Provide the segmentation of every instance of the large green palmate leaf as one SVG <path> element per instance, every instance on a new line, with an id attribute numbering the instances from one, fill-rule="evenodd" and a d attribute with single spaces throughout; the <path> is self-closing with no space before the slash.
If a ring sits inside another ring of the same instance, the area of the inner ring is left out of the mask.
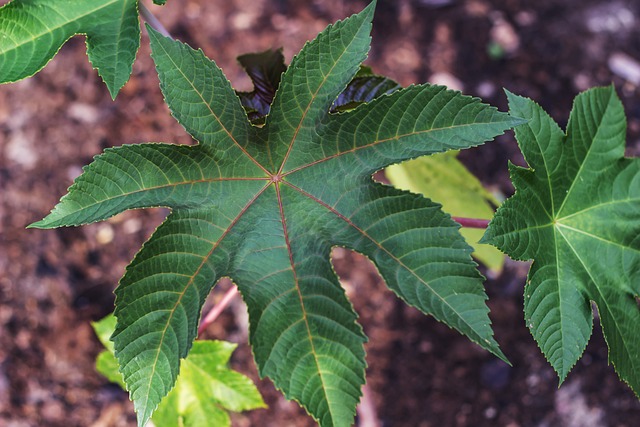
<path id="1" fill-rule="evenodd" d="M 175 386 L 159 406 L 152 419 L 155 427 L 199 427 L 206 426 L 227 427 L 232 426 L 228 411 L 237 412 L 266 407 L 257 389 L 250 379 L 228 368 L 228 362 L 237 345 L 221 341 L 196 341 L 187 358 L 181 362 L 181 371 Z M 96 363 L 97 370 L 113 382 L 125 387 L 122 376 L 118 371 L 118 364 L 114 354 L 113 344 L 109 339 L 116 327 L 116 319 L 112 314 L 92 324 L 99 339 L 107 349 L 99 354 Z"/>
<path id="2" fill-rule="evenodd" d="M 525 290 L 525 314 L 527 325 L 547 358 L 563 381 L 584 350 L 591 334 L 593 317 L 590 302 L 595 301 L 609 349 L 609 356 L 619 375 L 640 395 L 640 310 L 635 299 L 640 293 L 640 160 L 624 158 L 626 123 L 623 107 L 612 87 L 591 89 L 576 98 L 565 135 L 554 121 L 533 101 L 508 93 L 511 114 L 529 119 L 528 123 L 515 129 L 518 142 L 531 170 L 510 165 L 511 176 L 517 193 L 501 206 L 487 231 L 483 241 L 494 244 L 516 260 L 534 259 Z"/>
<path id="3" fill-rule="evenodd" d="M 137 0 L 14 0 L 0 8 L 0 83 L 13 82 L 31 76 L 45 66 L 68 39 L 77 34 L 86 34 L 87 53 L 92 64 L 98 71 L 114 98 L 129 78 L 140 40 Z"/>
<path id="4" fill-rule="evenodd" d="M 332 104 L 358 70 L 369 48 L 374 2 L 361 13 L 328 27 L 313 41 L 306 44 L 283 75 L 264 127 L 253 127 L 223 72 L 200 52 L 148 29 L 163 94 L 174 116 L 200 144 L 196 145 L 144 144 L 109 149 L 88 166 L 49 216 L 32 226 L 44 228 L 73 225 L 103 220 L 125 209 L 166 206 L 173 211 L 131 262 L 116 292 L 117 328 L 113 337 L 117 356 L 141 425 L 147 421 L 160 400 L 169 392 L 196 333 L 201 307 L 213 285 L 223 276 L 231 277 L 238 286 L 249 310 L 251 346 L 261 375 L 270 377 L 288 398 L 297 400 L 324 426 L 346 426 L 352 423 L 365 373 L 364 334 L 329 262 L 331 248 L 339 245 L 363 253 L 374 262 L 389 287 L 407 303 L 437 318 L 504 359 L 492 335 L 482 280 L 457 224 L 432 201 L 373 182 L 372 173 L 391 164 L 422 155 L 479 145 L 522 121 L 444 87 L 421 85 L 394 92 L 343 114 L 329 114 Z"/>

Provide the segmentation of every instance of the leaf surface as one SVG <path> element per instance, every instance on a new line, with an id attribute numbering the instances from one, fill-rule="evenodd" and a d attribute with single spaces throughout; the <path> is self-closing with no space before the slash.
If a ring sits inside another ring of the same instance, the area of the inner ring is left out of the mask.
<path id="1" fill-rule="evenodd" d="M 367 255 L 375 264 L 390 288 L 409 304 L 441 320 L 504 359 L 493 337 L 481 277 L 455 222 L 430 200 L 375 183 L 370 176 L 383 167 L 417 156 L 478 145 L 520 122 L 475 99 L 433 85 L 416 86 L 382 97 L 342 114 L 329 114 L 332 103 L 354 77 L 367 53 L 374 3 L 359 14 L 330 26 L 301 50 L 282 77 L 264 127 L 251 126 L 240 101 L 219 68 L 199 51 L 150 31 L 152 49 L 165 98 L 174 116 L 200 144 L 193 146 L 146 144 L 110 149 L 94 160 L 48 217 L 32 226 L 47 228 L 100 221 L 126 209 L 166 205 L 173 210 L 128 267 L 116 292 L 117 327 L 114 337 L 116 353 L 140 420 L 143 425 L 177 378 L 180 359 L 186 356 L 196 335 L 201 307 L 213 285 L 222 277 L 231 277 L 239 288 L 249 310 L 251 346 L 261 375 L 270 377 L 288 398 L 298 400 L 323 427 L 351 425 L 364 381 L 364 334 L 328 260 L 333 246 L 344 246 Z"/>
<path id="2" fill-rule="evenodd" d="M 622 105 L 612 87 L 591 89 L 575 98 L 566 133 L 533 101 L 508 93 L 511 114 L 530 120 L 527 124 L 516 127 L 516 137 L 530 169 L 510 165 L 511 176 L 517 193 L 501 206 L 487 231 L 484 240 L 495 245 L 514 259 L 534 261 L 525 290 L 525 314 L 527 325 L 547 358 L 563 381 L 584 350 L 591 334 L 593 318 L 590 301 L 595 301 L 609 349 L 609 357 L 619 375 L 638 394 L 640 390 L 640 336 L 637 332 L 640 314 L 636 299 L 640 293 L 640 160 L 624 158 L 626 121 Z"/>
<path id="3" fill-rule="evenodd" d="M 499 205 L 498 201 L 482 184 L 457 158 L 457 152 L 447 152 L 419 158 L 400 164 L 391 166 L 385 169 L 385 173 L 390 182 L 397 188 L 424 195 L 433 201 L 443 205 L 443 210 L 453 216 L 484 219 L 491 219 L 494 214 L 494 207 Z M 474 249 L 473 256 L 492 270 L 497 272 L 501 271 L 504 261 L 504 255 L 498 250 L 490 245 L 478 243 L 484 233 L 482 229 L 462 228 L 461 233 Z"/>
<path id="4" fill-rule="evenodd" d="M 14 0 L 0 8 L 0 83 L 13 82 L 31 76 L 45 66 L 68 39 L 77 34 L 86 34 L 87 53 L 92 64 L 98 71 L 114 98 L 120 89 L 129 78 L 140 40 L 140 32 L 136 0 Z"/>
<path id="5" fill-rule="evenodd" d="M 231 426 L 228 410 L 236 412 L 266 407 L 258 391 L 249 378 L 228 368 L 229 359 L 237 345 L 221 341 L 196 341 L 188 357 L 182 361 L 181 372 L 177 380 L 176 385 L 159 406 L 153 417 L 155 427 L 197 427 L 211 425 L 220 427 Z M 116 318 L 111 315 L 93 324 L 94 330 L 107 349 L 99 354 L 96 363 L 97 370 L 109 379 L 125 388 L 122 376 L 118 371 L 118 363 L 113 353 L 113 345 L 109 339 L 115 328 Z"/>

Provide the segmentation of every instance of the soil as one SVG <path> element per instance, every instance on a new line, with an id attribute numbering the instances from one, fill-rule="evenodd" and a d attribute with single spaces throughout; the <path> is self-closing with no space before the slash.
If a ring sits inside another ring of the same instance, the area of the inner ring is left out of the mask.
<path id="1" fill-rule="evenodd" d="M 50 426 L 134 426 L 136 421 L 127 395 L 94 371 L 94 359 L 101 348 L 89 324 L 113 310 L 113 290 L 130 259 L 168 212 L 161 209 L 126 212 L 104 223 L 52 231 L 26 230 L 24 226 L 45 216 L 92 157 L 108 147 L 150 141 L 193 143 L 164 107 L 145 34 L 132 77 L 114 103 L 87 61 L 82 36 L 71 39 L 44 70 L 31 79 L 0 87 L 0 415 L 0 425 L 13 427 Z M 607 349 L 597 324 L 587 351 L 562 386 L 523 324 L 522 289 L 529 265 L 508 261 L 503 272 L 486 281 L 495 335 L 514 367 L 507 366 L 445 326 L 404 305 L 385 287 L 367 258 L 336 248 L 333 260 L 369 338 L 367 378 L 374 407 L 382 426 L 424 427 L 435 426 L 637 426 L 640 422 L 640 402 L 607 363 Z M 591 86 L 614 84 L 623 101 L 628 117 L 628 155 L 640 155 L 640 82 L 631 75 L 640 58 L 640 2 L 580 0 L 379 0 L 369 64 L 379 73 L 392 77 L 405 85 L 427 81 L 445 83 L 506 110 L 506 100 L 501 88 L 534 98 L 564 126 L 575 94 Z M 167 6 L 151 8 L 174 36 L 202 49 L 222 67 L 237 88 L 249 89 L 249 82 L 234 59 L 239 54 L 282 46 L 288 59 L 329 23 L 362 9 L 365 1 L 237 0 L 169 0 Z M 256 380 L 270 408 L 233 416 L 234 426 L 313 426 L 312 420 L 295 404 L 284 400 L 268 380 L 259 380 L 246 339 L 246 315 L 240 299 L 205 333 L 208 338 L 225 339 L 240 343 L 231 365 Z M 507 196 L 513 191 L 507 175 L 507 160 L 524 165 L 511 132 L 495 142 L 463 153 L 462 158 L 487 186 Z M 631 62 L 621 68 L 615 64 L 623 53 Z M 212 302 L 224 291 L 215 289 Z"/>

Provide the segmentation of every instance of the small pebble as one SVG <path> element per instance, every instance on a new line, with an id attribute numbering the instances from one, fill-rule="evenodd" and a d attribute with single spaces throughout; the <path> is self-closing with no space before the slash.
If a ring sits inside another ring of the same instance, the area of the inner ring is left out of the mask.
<path id="1" fill-rule="evenodd" d="M 514 18 L 516 23 L 521 26 L 529 26 L 533 24 L 537 21 L 537 14 L 533 11 L 528 11 L 524 10 L 526 11 L 521 11 L 516 14 Z"/>
<path id="2" fill-rule="evenodd" d="M 123 225 L 123 231 L 127 234 L 133 234 L 139 231 L 142 227 L 142 223 L 140 219 L 136 218 L 132 218 L 127 220 L 126 220 Z"/>
<path id="3" fill-rule="evenodd" d="M 612 2 L 597 6 L 586 12 L 586 24 L 588 29 L 594 33 L 619 33 L 623 31 L 633 29 L 636 19 L 636 15 L 625 5 L 621 2 Z"/>
<path id="4" fill-rule="evenodd" d="M 452 5 L 454 2 L 454 0 L 418 0 L 421 5 L 429 7 L 434 8 L 442 7 Z"/>
<path id="5" fill-rule="evenodd" d="M 493 82 L 489 81 L 484 81 L 480 83 L 479 83 L 477 87 L 476 88 L 476 92 L 479 97 L 484 98 L 489 98 L 494 96 L 496 92 L 496 86 Z"/>
<path id="6" fill-rule="evenodd" d="M 507 20 L 503 18 L 501 14 L 496 14 L 493 18 L 493 26 L 490 33 L 492 42 L 500 46 L 505 54 L 513 54 L 520 48 L 520 38 L 512 25 Z"/>
<path id="7" fill-rule="evenodd" d="M 9 161 L 19 165 L 26 169 L 31 169 L 37 165 L 39 157 L 31 139 L 26 136 L 23 132 L 17 131 L 11 135 L 5 147 L 5 155 Z"/>
<path id="8" fill-rule="evenodd" d="M 464 90 L 464 86 L 462 82 L 450 73 L 444 72 L 436 72 L 429 77 L 428 81 L 432 84 L 441 85 L 445 86 L 450 89 L 455 90 L 462 91 Z"/>
<path id="9" fill-rule="evenodd" d="M 70 105 L 67 111 L 69 117 L 73 119 L 83 123 L 92 124 L 97 122 L 99 118 L 99 113 L 97 108 L 91 105 L 84 103 L 79 103 L 77 102 Z"/>
<path id="10" fill-rule="evenodd" d="M 623 78 L 634 85 L 640 85 L 640 62 L 626 54 L 620 52 L 616 52 L 611 55 L 608 60 L 608 66 L 613 73 Z"/>
<path id="11" fill-rule="evenodd" d="M 489 407 L 484 410 L 484 417 L 487 419 L 493 419 L 497 415 L 497 411 L 496 408 L 492 407 Z"/>
<path id="12" fill-rule="evenodd" d="M 73 181 L 82 174 L 82 167 L 77 165 L 73 165 L 68 167 L 66 172 L 67 178 L 71 181 Z"/>
<path id="13" fill-rule="evenodd" d="M 112 227 L 108 223 L 104 223 L 100 225 L 100 226 L 96 234 L 96 241 L 100 244 L 104 245 L 109 243 L 113 241 L 114 236 L 114 232 Z"/>
<path id="14" fill-rule="evenodd" d="M 231 19 L 233 27 L 237 30 L 244 30 L 248 29 L 253 25 L 254 21 L 254 16 L 248 13 L 235 13 Z"/>
<path id="15" fill-rule="evenodd" d="M 583 73 L 578 73 L 574 78 L 574 86 L 579 92 L 584 91 L 591 87 L 592 85 L 590 77 L 587 74 Z"/>
<path id="16" fill-rule="evenodd" d="M 479 0 L 470 0 L 465 3 L 465 7 L 466 11 L 470 16 L 475 17 L 482 17 L 486 16 L 489 12 L 490 6 L 487 2 Z"/>

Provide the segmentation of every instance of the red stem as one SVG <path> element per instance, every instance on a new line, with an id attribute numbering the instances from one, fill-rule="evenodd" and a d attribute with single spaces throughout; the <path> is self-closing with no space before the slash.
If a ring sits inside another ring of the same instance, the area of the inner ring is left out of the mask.
<path id="1" fill-rule="evenodd" d="M 225 294 L 220 302 L 214 305 L 212 309 L 208 312 L 201 322 L 198 329 L 198 337 L 202 334 L 210 324 L 214 322 L 229 304 L 238 293 L 238 287 L 233 285 Z"/>
<path id="2" fill-rule="evenodd" d="M 456 217 L 452 217 L 453 220 L 457 222 L 463 227 L 472 228 L 485 229 L 488 227 L 490 220 L 482 219 L 470 218 Z"/>
<path id="3" fill-rule="evenodd" d="M 145 20 L 149 25 L 161 34 L 167 37 L 171 37 L 171 36 L 167 29 L 163 25 L 143 3 L 139 1 L 138 5 L 140 14 Z"/>

